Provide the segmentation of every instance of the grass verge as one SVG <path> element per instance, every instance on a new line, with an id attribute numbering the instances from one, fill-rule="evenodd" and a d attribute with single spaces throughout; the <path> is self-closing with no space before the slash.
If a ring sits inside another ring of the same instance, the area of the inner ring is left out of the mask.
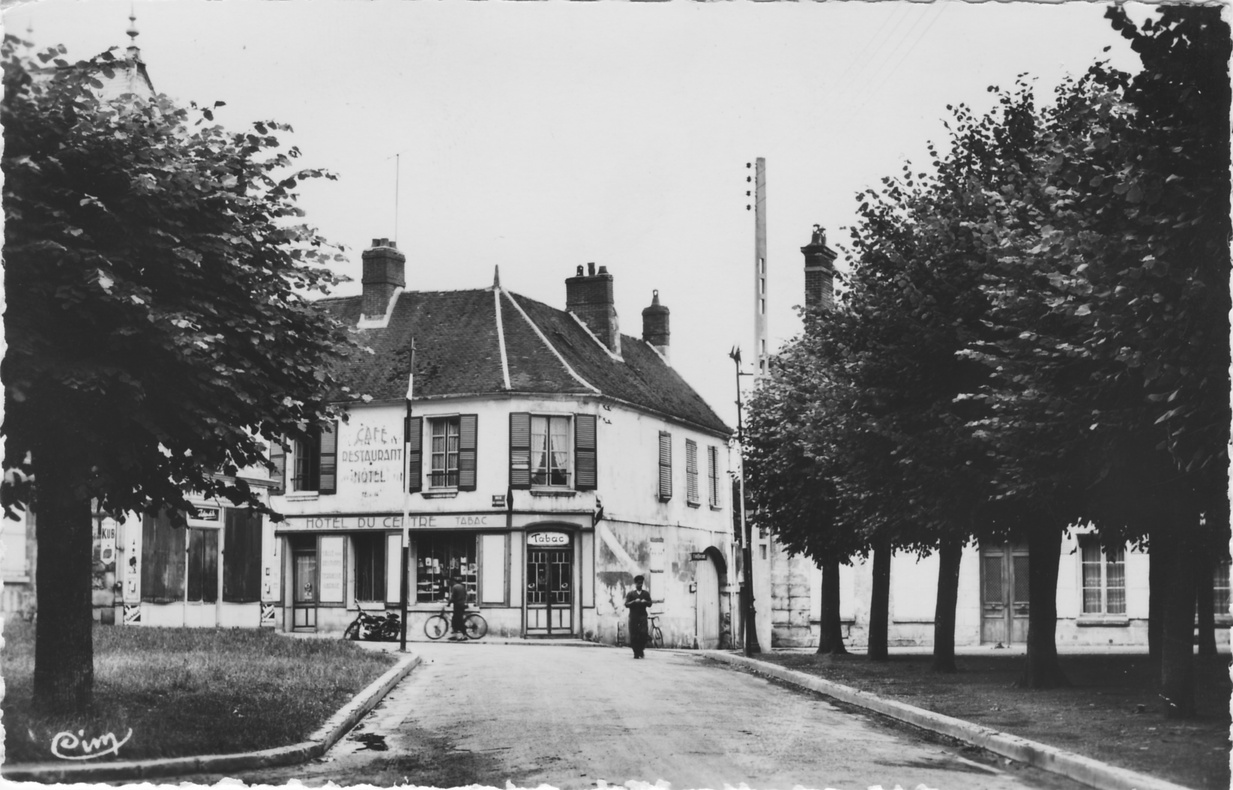
<path id="1" fill-rule="evenodd" d="M 981 725 L 1194 788 L 1225 790 L 1230 787 L 1229 657 L 1196 657 L 1198 718 L 1188 721 L 1166 720 L 1155 687 L 1155 679 L 1146 655 L 1063 655 L 1062 667 L 1073 686 L 1054 690 L 1028 690 L 1014 687 L 1024 661 L 1022 654 L 958 656 L 959 674 L 940 674 L 930 671 L 930 655 L 895 655 L 885 662 L 871 662 L 863 655 L 822 656 L 806 652 L 762 653 L 760 659 L 884 697 Z"/>
<path id="2" fill-rule="evenodd" d="M 343 640 L 291 639 L 263 630 L 227 630 L 96 626 L 94 632 L 95 708 L 85 717 L 48 716 L 31 707 L 34 654 L 34 626 L 11 620 L 4 627 L 4 648 L 0 663 L 6 691 L 2 702 L 6 763 L 55 761 L 49 748 L 56 733 L 84 731 L 84 738 L 97 738 L 109 732 L 121 741 L 131 728 L 132 736 L 119 750 L 118 758 L 128 760 L 242 752 L 287 745 L 303 740 L 397 661 L 395 655 L 367 651 Z"/>

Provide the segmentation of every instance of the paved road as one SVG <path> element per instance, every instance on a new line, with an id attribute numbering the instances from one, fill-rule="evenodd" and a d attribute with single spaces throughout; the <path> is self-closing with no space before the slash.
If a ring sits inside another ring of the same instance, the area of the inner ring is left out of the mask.
<path id="1" fill-rule="evenodd" d="M 917 731 L 829 703 L 825 699 L 719 665 L 690 652 L 649 651 L 646 660 L 634 661 L 627 650 L 591 647 L 443 643 L 415 645 L 424 663 L 323 759 L 308 765 L 241 775 L 247 783 L 280 784 L 294 778 L 312 786 L 326 783 L 451 787 L 466 785 L 584 788 L 640 782 L 669 783 L 674 789 L 748 785 L 754 788 L 927 788 L 1005 790 L 1030 787 L 1072 790 L 1081 786 L 1039 771 L 1001 766 L 990 758 L 922 737 Z M 211 782 L 219 777 L 193 777 L 194 781 Z"/>

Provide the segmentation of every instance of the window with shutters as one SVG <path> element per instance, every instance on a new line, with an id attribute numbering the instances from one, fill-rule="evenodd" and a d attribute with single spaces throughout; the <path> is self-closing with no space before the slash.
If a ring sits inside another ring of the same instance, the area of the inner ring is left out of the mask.
<path id="1" fill-rule="evenodd" d="M 658 496 L 661 501 L 667 501 L 671 499 L 672 493 L 672 469 L 671 434 L 666 432 L 659 432 L 659 463 Z"/>
<path id="2" fill-rule="evenodd" d="M 510 487 L 516 489 L 556 489 L 595 490 L 597 486 L 597 440 L 595 415 L 582 414 L 570 415 L 545 415 L 516 412 L 510 414 Z"/>
<path id="3" fill-rule="evenodd" d="M 337 434 L 332 424 L 324 429 L 314 428 L 310 430 L 308 436 L 294 440 L 290 491 L 315 491 L 322 494 L 334 494 L 337 489 Z"/>
<path id="4" fill-rule="evenodd" d="M 695 441 L 686 439 L 686 466 L 687 488 L 687 503 L 692 506 L 699 506 L 698 460 L 697 445 Z"/>
<path id="5" fill-rule="evenodd" d="M 718 450 L 716 446 L 707 446 L 708 470 L 708 502 L 710 507 L 715 508 L 721 507 Z"/>
<path id="6" fill-rule="evenodd" d="M 430 487 L 435 488 L 456 488 L 458 484 L 459 462 L 459 422 L 457 417 L 430 419 L 431 444 Z"/>

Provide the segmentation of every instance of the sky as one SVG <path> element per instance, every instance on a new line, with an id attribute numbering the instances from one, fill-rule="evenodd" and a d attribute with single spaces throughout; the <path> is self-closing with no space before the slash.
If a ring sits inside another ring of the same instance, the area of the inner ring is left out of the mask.
<path id="1" fill-rule="evenodd" d="M 841 255 L 861 192 L 912 163 L 920 171 L 929 141 L 944 143 L 948 103 L 988 109 L 990 85 L 1010 87 L 1021 72 L 1031 74 L 1042 93 L 1101 58 L 1132 72 L 1139 63 L 1094 3 L 967 2 L 614 2 L 414 0 L 275 2 L 252 0 L 42 0 L 5 5 L 3 25 L 40 48 L 63 43 L 72 58 L 88 58 L 112 46 L 127 47 L 130 9 L 136 18 L 137 42 L 155 89 L 183 102 L 225 102 L 215 120 L 237 131 L 260 119 L 289 123 L 304 166 L 329 168 L 339 179 L 305 186 L 301 202 L 310 223 L 349 252 L 339 296 L 360 293 L 361 252 L 377 237 L 394 238 L 406 257 L 409 290 L 488 288 L 498 266 L 502 287 L 564 309 L 566 278 L 590 261 L 609 269 L 623 334 L 641 337 L 641 312 L 656 291 L 671 311 L 671 362 L 731 426 L 736 423 L 733 345 L 753 351 L 754 226 L 746 164 L 764 156 L 767 175 L 768 323 L 772 349 L 799 333 L 804 280 L 802 253 L 817 223 Z M 1146 6 L 1131 6 L 1132 17 L 1143 18 Z"/>

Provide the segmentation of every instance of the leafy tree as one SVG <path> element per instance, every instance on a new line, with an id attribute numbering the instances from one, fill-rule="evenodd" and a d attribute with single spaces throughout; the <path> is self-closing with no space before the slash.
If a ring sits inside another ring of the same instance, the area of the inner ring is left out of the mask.
<path id="1" fill-rule="evenodd" d="M 21 54 L 21 43 L 9 36 L 4 43 L 4 153 L 6 331 L 4 501 L 7 509 L 37 506 L 39 555 L 34 697 L 39 708 L 85 709 L 92 700 L 91 530 L 93 506 L 118 518 L 129 512 L 193 513 L 187 491 L 264 509 L 239 470 L 266 462 L 267 441 L 300 435 L 327 414 L 326 391 L 333 385 L 326 361 L 349 342 L 343 329 L 308 302 L 304 294 L 329 288 L 336 278 L 323 266 L 337 254 L 312 229 L 300 224 L 295 191 L 302 180 L 326 176 L 322 171 L 293 168 L 297 149 L 281 149 L 277 134 L 291 129 L 269 121 L 233 134 L 212 123 L 212 108 L 184 110 L 163 96 L 99 98 L 120 64 L 111 53 L 73 65 L 62 59 L 63 47 L 41 54 L 37 65 Z"/>

